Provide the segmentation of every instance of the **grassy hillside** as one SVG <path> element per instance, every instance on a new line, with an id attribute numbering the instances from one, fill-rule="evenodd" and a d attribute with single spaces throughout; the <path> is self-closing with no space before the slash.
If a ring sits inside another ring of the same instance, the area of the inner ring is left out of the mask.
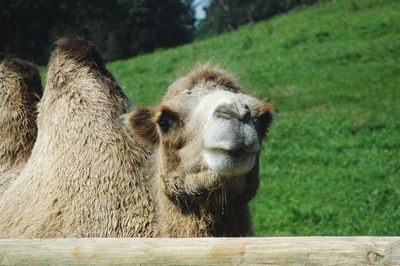
<path id="1" fill-rule="evenodd" d="M 256 235 L 400 235 L 400 18 L 400 1 L 340 0 L 294 11 L 263 23 L 244 27 L 238 31 L 174 49 L 109 64 L 109 68 L 123 84 L 129 97 L 138 106 L 154 105 L 176 77 L 176 73 L 186 69 L 198 61 L 212 61 L 221 63 L 239 76 L 245 88 L 253 94 L 270 99 L 278 112 L 268 140 L 263 147 L 261 162 L 261 184 L 257 197 L 251 203 Z"/>

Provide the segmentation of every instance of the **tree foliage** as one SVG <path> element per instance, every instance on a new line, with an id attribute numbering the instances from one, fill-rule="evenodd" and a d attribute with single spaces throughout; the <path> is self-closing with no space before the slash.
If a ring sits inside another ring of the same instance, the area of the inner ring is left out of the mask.
<path id="1" fill-rule="evenodd" d="M 198 30 L 198 37 L 203 38 L 215 34 L 237 29 L 240 25 L 257 22 L 287 11 L 297 6 L 312 4 L 319 0 L 212 0 L 209 6 L 205 9 L 206 13 L 205 19 L 201 21 Z"/>
<path id="2" fill-rule="evenodd" d="M 175 46 L 192 40 L 195 19 L 191 5 L 193 1 L 167 0 L 160 1 L 154 0 L 62 0 L 58 1 L 48 0 L 1 0 L 0 11 L 0 29 L 1 33 L 0 55 L 12 54 L 41 63 L 46 63 L 52 44 L 56 38 L 67 35 L 77 35 L 93 41 L 97 45 L 108 60 L 123 58 L 150 51 L 158 48 Z"/>

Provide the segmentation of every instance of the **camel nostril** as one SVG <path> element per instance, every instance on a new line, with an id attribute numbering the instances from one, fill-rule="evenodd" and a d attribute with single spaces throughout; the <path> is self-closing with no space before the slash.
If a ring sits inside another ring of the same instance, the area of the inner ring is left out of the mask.
<path id="1" fill-rule="evenodd" d="M 251 112 L 249 107 L 247 104 L 243 104 L 229 103 L 230 104 L 225 103 L 220 105 L 214 110 L 214 114 L 217 118 L 230 119 L 237 119 L 245 122 L 250 120 L 251 118 Z"/>
<path id="2" fill-rule="evenodd" d="M 214 111 L 214 114 L 217 118 L 230 119 L 238 118 L 239 114 L 238 115 L 237 107 L 233 104 L 221 104 L 223 105 L 219 105 Z"/>

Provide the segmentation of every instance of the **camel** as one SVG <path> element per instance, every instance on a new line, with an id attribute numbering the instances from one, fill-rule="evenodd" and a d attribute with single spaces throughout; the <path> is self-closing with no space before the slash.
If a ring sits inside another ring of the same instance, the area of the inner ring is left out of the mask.
<path id="1" fill-rule="evenodd" d="M 42 91 L 41 82 L 38 70 L 36 66 L 26 61 L 15 58 L 6 58 L 0 65 L 0 142 L 0 195 L 17 176 L 27 162 L 36 139 L 37 132 L 36 121 L 36 106 L 41 97 Z"/>
<path id="2" fill-rule="evenodd" d="M 67 237 L 154 237 L 247 236 L 252 234 L 248 203 L 255 195 L 258 186 L 259 158 L 261 145 L 272 119 L 272 109 L 269 104 L 245 94 L 239 84 L 230 74 L 216 67 L 202 66 L 174 82 L 169 88 L 160 105 L 155 109 L 138 108 L 129 115 L 128 126 L 121 120 L 129 110 L 129 104 L 118 83 L 106 69 L 101 55 L 92 44 L 80 39 L 66 39 L 58 41 L 49 61 L 46 87 L 38 109 L 38 134 L 30 157 L 21 173 L 14 179 L 0 197 L 0 238 Z"/>
<path id="3" fill-rule="evenodd" d="M 139 108 L 131 113 L 128 121 L 135 136 L 155 148 L 149 179 L 153 180 L 152 191 L 155 204 L 157 225 L 161 237 L 210 237 L 251 236 L 252 232 L 248 203 L 255 195 L 259 184 L 259 157 L 262 141 L 266 136 L 268 128 L 272 120 L 273 113 L 271 105 L 246 94 L 232 75 L 219 68 L 207 65 L 203 65 L 173 83 L 169 88 L 159 106 L 153 109 Z"/>
<path id="4" fill-rule="evenodd" d="M 102 237 L 149 237 L 156 236 L 154 203 L 150 191 L 150 183 L 146 168 L 151 156 L 151 150 L 140 141 L 132 138 L 121 118 L 129 109 L 129 104 L 119 85 L 108 71 L 98 50 L 90 43 L 78 38 L 63 38 L 56 42 L 56 47 L 50 58 L 46 86 L 38 110 L 38 134 L 29 159 L 21 172 L 0 196 L 0 238 Z"/>

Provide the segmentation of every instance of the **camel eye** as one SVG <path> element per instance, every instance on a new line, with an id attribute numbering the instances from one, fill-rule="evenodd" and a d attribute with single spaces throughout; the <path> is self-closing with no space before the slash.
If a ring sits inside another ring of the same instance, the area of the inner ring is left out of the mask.
<path id="1" fill-rule="evenodd" d="M 168 119 L 160 118 L 158 122 L 158 124 L 162 133 L 165 134 L 168 132 L 171 126 L 171 124 L 169 120 Z"/>
<path id="2" fill-rule="evenodd" d="M 175 124 L 179 122 L 179 120 L 175 113 L 170 110 L 166 109 L 164 110 L 163 110 L 159 118 L 158 119 L 157 123 L 159 127 L 162 134 L 164 134 L 168 133 Z"/>

